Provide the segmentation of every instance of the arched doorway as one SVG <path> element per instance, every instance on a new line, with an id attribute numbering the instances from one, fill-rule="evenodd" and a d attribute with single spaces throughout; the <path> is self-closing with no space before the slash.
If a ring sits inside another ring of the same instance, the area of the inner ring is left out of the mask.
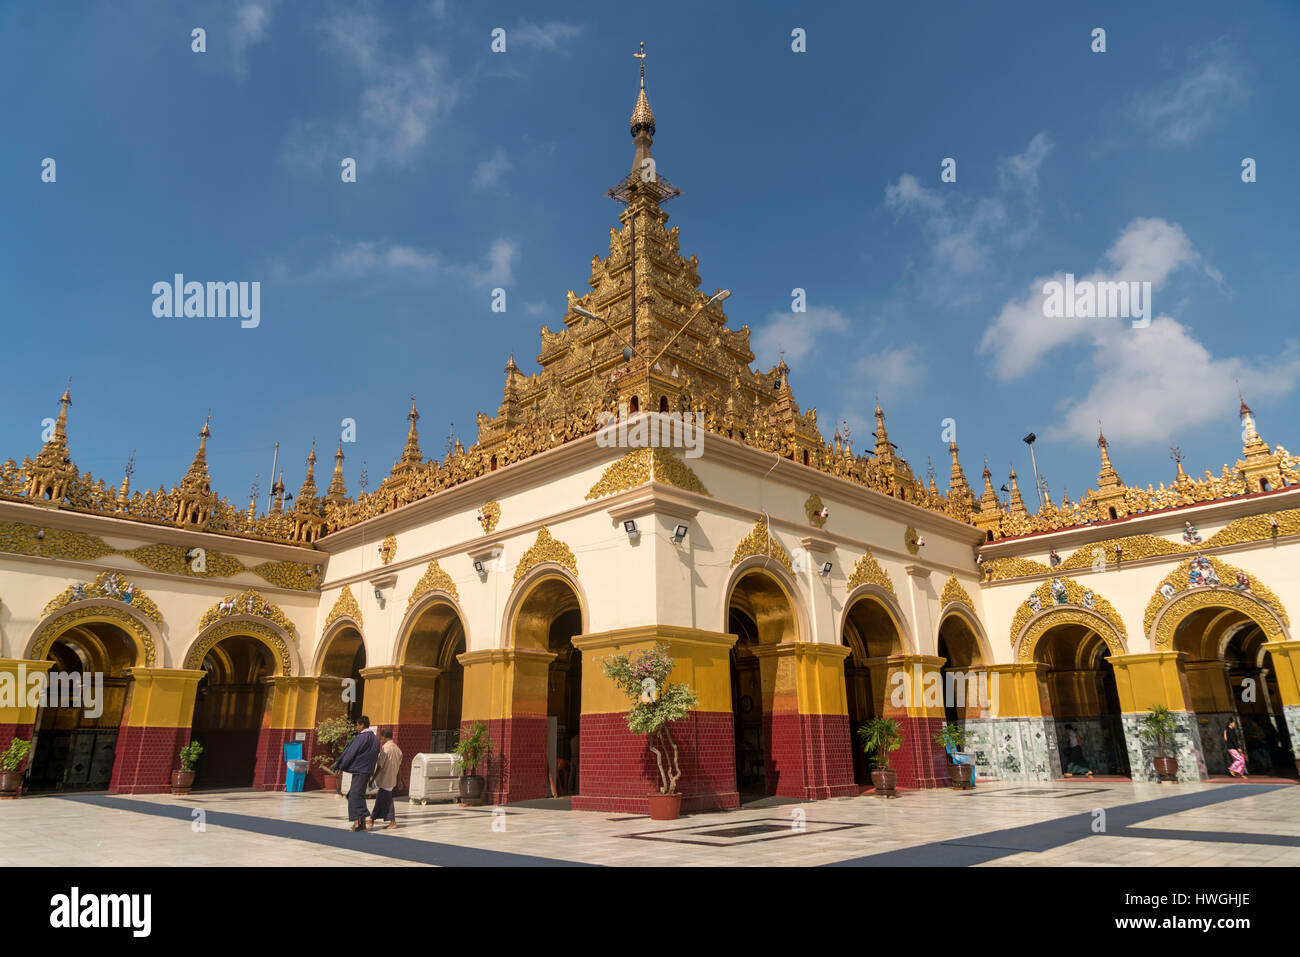
<path id="1" fill-rule="evenodd" d="M 234 635 L 223 638 L 208 649 L 199 666 L 205 673 L 197 686 L 191 737 L 204 747 L 196 769 L 195 788 L 244 788 L 253 786 L 266 700 L 269 691 L 267 679 L 276 672 L 276 662 L 269 648 L 260 639 L 244 635 Z"/>
<path id="2" fill-rule="evenodd" d="M 1252 773 L 1296 777 L 1293 743 L 1288 732 L 1271 656 L 1263 644 L 1269 639 L 1260 623 L 1240 610 L 1213 605 L 1189 613 L 1175 628 L 1172 647 L 1188 657 L 1182 662 L 1209 775 L 1226 775 L 1229 762 L 1223 735 L 1228 721 L 1236 717 L 1245 744 L 1248 770 Z"/>
<path id="3" fill-rule="evenodd" d="M 457 657 L 466 651 L 466 637 L 463 621 L 450 601 L 438 600 L 423 609 L 410 627 L 400 662 L 404 671 L 427 668 L 439 669 L 433 684 L 427 726 L 417 730 L 406 726 L 414 717 L 413 702 L 407 702 L 405 686 L 396 735 L 410 739 L 397 741 L 405 753 L 408 747 L 418 748 L 412 754 L 427 750 L 433 753 L 450 753 L 460 737 L 465 669 Z M 403 679 L 408 684 L 413 683 L 413 675 Z"/>
<path id="4" fill-rule="evenodd" d="M 524 779 L 523 787 L 517 789 L 514 770 L 510 770 L 512 798 L 579 794 L 581 786 L 582 660 L 571 639 L 583 633 L 584 623 L 581 602 L 573 585 L 561 574 L 545 574 L 529 585 L 518 607 L 512 630 L 512 644 L 517 653 L 542 652 L 549 656 L 543 700 L 532 699 L 525 688 L 516 687 L 512 707 L 512 723 L 521 731 L 532 716 L 545 720 L 536 727 L 544 750 L 544 762 L 538 780 Z"/>
<path id="5" fill-rule="evenodd" d="M 905 647 L 897 625 L 889 609 L 879 597 L 866 593 L 854 598 L 846 613 L 841 640 L 850 650 L 850 656 L 845 661 L 845 677 L 855 783 L 867 786 L 871 781 L 870 759 L 863 751 L 857 736 L 857 729 L 875 717 L 899 717 L 903 711 L 890 706 L 889 657 L 905 654 Z"/>
<path id="6" fill-rule="evenodd" d="M 1096 775 L 1130 776 L 1129 758 L 1123 730 L 1122 714 L 1113 668 L 1107 659 L 1112 653 L 1106 642 L 1097 632 L 1082 624 L 1065 622 L 1048 627 L 1034 645 L 1034 662 L 1048 666 L 1044 678 L 1053 718 L 1063 774 L 1077 773 L 1085 767 Z M 1084 760 L 1071 764 L 1070 731 L 1077 736 Z"/>
<path id="7" fill-rule="evenodd" d="M 332 690 L 322 681 L 317 708 L 317 721 L 343 714 L 353 721 L 364 715 L 364 681 L 360 671 L 367 666 L 367 656 L 363 638 L 355 627 L 345 625 L 333 633 L 320 660 L 319 674 L 321 678 L 337 679 L 344 682 L 338 700 L 332 700 Z"/>
<path id="8" fill-rule="evenodd" d="M 734 746 L 737 788 L 744 800 L 778 793 L 786 764 L 801 756 L 779 753 L 778 740 L 789 736 L 789 729 L 775 727 L 773 723 L 799 719 L 793 683 L 793 661 L 764 654 L 765 649 L 798 641 L 798 631 L 793 605 L 787 591 L 777 578 L 758 567 L 743 572 L 733 585 L 728 599 L 727 630 L 738 638 L 730 653 Z"/>
<path id="9" fill-rule="evenodd" d="M 125 671 L 139 663 L 137 642 L 124 629 L 107 621 L 90 621 L 70 626 L 51 641 L 42 659 L 55 662 L 48 675 L 49 705 L 39 708 L 26 788 L 32 792 L 45 791 L 107 790 L 111 780 L 130 679 Z M 72 690 L 73 675 L 81 690 L 78 695 L 60 693 L 60 689 Z"/>
<path id="10" fill-rule="evenodd" d="M 988 707 L 987 688 L 987 677 L 983 670 L 986 665 L 978 637 L 969 621 L 960 613 L 950 613 L 941 620 L 936 652 L 945 662 L 941 669 L 943 680 L 945 722 L 961 725 L 968 719 L 980 718 Z"/>

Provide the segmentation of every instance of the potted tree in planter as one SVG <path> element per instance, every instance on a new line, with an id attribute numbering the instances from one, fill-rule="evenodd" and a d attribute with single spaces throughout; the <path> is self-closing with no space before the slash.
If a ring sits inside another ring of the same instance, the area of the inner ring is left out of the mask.
<path id="1" fill-rule="evenodd" d="M 355 735 L 355 724 L 345 714 L 320 721 L 315 729 L 316 741 L 326 749 L 326 753 L 315 756 L 312 762 L 322 770 L 324 778 L 323 786 L 325 790 L 340 793 L 341 775 L 331 773 L 346 747 Z"/>
<path id="2" fill-rule="evenodd" d="M 459 783 L 459 794 L 462 804 L 468 806 L 479 806 L 485 802 L 486 780 L 485 776 L 476 773 L 480 764 L 485 761 L 492 748 L 488 735 L 488 728 L 481 722 L 476 722 L 468 735 L 462 734 L 453 750 L 461 776 Z"/>
<path id="3" fill-rule="evenodd" d="M 29 752 L 31 746 L 30 741 L 14 737 L 5 751 L 0 754 L 0 791 L 9 796 L 16 798 L 21 795 L 24 773 L 19 769 Z"/>
<path id="4" fill-rule="evenodd" d="M 666 681 L 674 666 L 667 642 L 658 642 L 653 649 L 608 657 L 601 662 L 605 673 L 634 703 L 626 718 L 629 731 L 635 735 L 646 737 L 648 749 L 654 754 L 659 777 L 659 791 L 648 796 L 651 820 L 673 820 L 679 818 L 682 795 L 676 791 L 681 772 L 678 750 L 670 730 L 670 724 L 685 717 L 697 705 L 697 695 L 688 685 Z"/>
<path id="5" fill-rule="evenodd" d="M 194 767 L 203 750 L 203 746 L 199 742 L 192 740 L 179 750 L 179 759 L 180 769 L 173 771 L 171 784 L 173 795 L 189 795 L 195 776 Z"/>
<path id="6" fill-rule="evenodd" d="M 858 728 L 858 734 L 862 742 L 864 753 L 870 754 L 873 767 L 872 776 L 876 796 L 888 798 L 896 798 L 897 773 L 889 765 L 889 754 L 901 747 L 902 735 L 898 723 L 892 718 L 876 717 Z"/>
<path id="7" fill-rule="evenodd" d="M 957 762 L 954 753 L 963 751 L 969 736 L 965 729 L 956 723 L 948 722 L 935 735 L 935 741 L 946 749 L 952 758 L 948 769 L 954 789 L 969 789 L 974 787 L 974 764 Z"/>
<path id="8" fill-rule="evenodd" d="M 1178 759 L 1167 754 L 1174 741 L 1178 725 L 1171 712 L 1164 705 L 1156 705 L 1149 709 L 1149 713 L 1139 718 L 1140 733 L 1142 737 L 1154 743 L 1157 750 L 1153 763 L 1159 781 L 1177 781 Z"/>

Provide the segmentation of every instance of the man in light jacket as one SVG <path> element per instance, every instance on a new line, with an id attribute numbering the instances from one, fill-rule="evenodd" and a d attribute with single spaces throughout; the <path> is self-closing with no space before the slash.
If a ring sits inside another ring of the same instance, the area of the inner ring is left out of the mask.
<path id="1" fill-rule="evenodd" d="M 380 750 L 380 743 L 370 724 L 368 717 L 362 716 L 356 723 L 357 734 L 347 746 L 337 763 L 336 770 L 352 774 L 348 795 L 348 812 L 352 831 L 365 830 L 365 822 L 368 815 L 366 804 L 366 793 L 367 783 L 374 769 Z"/>
<path id="2" fill-rule="evenodd" d="M 393 740 L 391 729 L 385 728 L 378 731 L 382 743 L 374 773 L 370 781 L 378 787 L 378 792 L 371 817 L 371 828 L 375 828 L 375 821 L 386 820 L 388 829 L 396 828 L 395 809 L 392 794 L 397 782 L 403 754 Z"/>

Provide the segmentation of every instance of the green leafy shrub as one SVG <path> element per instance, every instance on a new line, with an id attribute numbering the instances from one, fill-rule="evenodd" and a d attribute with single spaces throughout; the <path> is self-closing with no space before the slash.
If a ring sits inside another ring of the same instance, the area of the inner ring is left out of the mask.
<path id="1" fill-rule="evenodd" d="M 326 753 L 313 757 L 313 762 L 321 769 L 328 770 L 336 765 L 346 747 L 356 735 L 355 724 L 346 716 L 338 716 L 320 721 L 315 730 L 316 742 L 326 748 Z"/>
<path id="2" fill-rule="evenodd" d="M 697 704 L 697 695 L 688 685 L 666 681 L 674 666 L 668 643 L 659 642 L 652 649 L 607 657 L 601 662 L 604 672 L 634 703 L 626 718 L 628 728 L 634 734 L 647 737 L 647 747 L 655 756 L 660 782 L 659 794 L 674 794 L 681 774 L 678 750 L 669 727 L 670 723 L 686 716 Z"/>
<path id="3" fill-rule="evenodd" d="M 180 770 L 184 772 L 192 771 L 203 751 L 203 747 L 198 741 L 192 740 L 179 750 L 179 754 Z"/>
<path id="4" fill-rule="evenodd" d="M 5 751 L 0 754 L 0 770 L 9 771 L 16 771 L 29 753 L 31 746 L 30 740 L 19 739 L 14 737 Z"/>
<path id="5" fill-rule="evenodd" d="M 885 770 L 889 768 L 889 754 L 901 747 L 902 735 L 900 727 L 894 719 L 879 717 L 871 720 L 857 729 L 857 733 L 862 742 L 864 753 L 871 755 L 871 763 L 876 770 Z"/>
<path id="6" fill-rule="evenodd" d="M 484 761 L 492 749 L 487 727 L 481 722 L 475 722 L 468 735 L 462 735 L 451 752 L 456 755 L 456 763 L 463 776 L 474 775 L 480 763 Z"/>
<path id="7" fill-rule="evenodd" d="M 1149 713 L 1138 718 L 1139 732 L 1142 737 L 1154 743 L 1157 749 L 1157 756 L 1163 758 L 1167 756 L 1166 751 L 1173 742 L 1178 727 L 1178 723 L 1168 708 L 1162 705 L 1156 705 L 1149 709 Z"/>

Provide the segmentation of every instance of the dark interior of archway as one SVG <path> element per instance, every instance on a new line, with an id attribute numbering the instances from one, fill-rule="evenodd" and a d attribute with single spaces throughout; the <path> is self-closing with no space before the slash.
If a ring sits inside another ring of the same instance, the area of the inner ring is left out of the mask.
<path id="1" fill-rule="evenodd" d="M 252 787 L 267 690 L 267 679 L 275 672 L 273 655 L 263 642 L 250 636 L 233 636 L 224 639 L 207 652 L 201 665 L 205 673 L 197 688 L 191 737 L 204 747 L 197 765 L 194 786 L 198 788 L 239 788 Z"/>
<path id="2" fill-rule="evenodd" d="M 756 796 L 767 794 L 767 784 L 763 719 L 764 707 L 759 660 L 752 652 L 759 643 L 758 629 L 752 617 L 733 606 L 728 615 L 728 632 L 738 637 L 730 653 L 731 685 L 737 787 L 742 795 Z"/>
<path id="3" fill-rule="evenodd" d="M 555 749 L 556 757 L 556 788 L 561 793 L 578 794 L 577 768 L 573 759 L 580 732 L 582 667 L 581 655 L 573 645 L 571 639 L 582 632 L 582 620 L 580 608 L 571 608 L 558 615 L 549 627 L 547 646 L 556 656 L 548 668 L 548 717 L 555 717 L 556 729 Z"/>
<path id="4" fill-rule="evenodd" d="M 50 706 L 40 708 L 26 786 L 27 790 L 106 790 L 110 782 L 120 724 L 123 717 L 128 686 L 125 670 L 136 663 L 136 647 L 132 638 L 120 628 L 106 623 L 89 623 L 70 628 L 53 641 L 46 657 L 54 662 L 49 678 Z M 80 691 L 60 679 L 71 675 L 79 675 Z M 58 687 L 66 687 L 71 694 L 59 695 Z M 95 690 L 96 675 L 102 683 L 102 690 Z"/>
<path id="5" fill-rule="evenodd" d="M 1228 664 L 1228 679 L 1233 691 L 1247 752 L 1248 769 L 1253 773 L 1296 776 L 1294 746 L 1287 729 L 1271 654 L 1262 648 L 1267 637 L 1259 626 L 1252 622 L 1233 633 L 1224 651 L 1224 657 Z"/>
<path id="6" fill-rule="evenodd" d="M 1081 625 L 1067 624 L 1050 628 L 1039 640 L 1034 650 L 1035 661 L 1048 665 L 1046 682 L 1057 738 L 1063 773 L 1079 774 L 1089 769 L 1096 775 L 1130 775 L 1128 755 L 1113 668 L 1106 659 L 1110 652 L 1104 640 L 1095 632 Z M 1078 736 L 1080 743 L 1075 751 L 1069 744 L 1069 729 Z"/>
<path id="7" fill-rule="evenodd" d="M 855 601 L 846 614 L 841 642 L 852 650 L 844 665 L 855 782 L 869 785 L 871 771 L 869 759 L 859 744 L 857 729 L 872 719 L 885 716 L 885 705 L 889 685 L 887 657 L 904 653 L 904 647 L 896 626 L 889 613 L 880 602 L 869 596 L 864 596 Z"/>
<path id="8" fill-rule="evenodd" d="M 439 602 L 424 610 L 412 627 L 402 658 L 402 664 L 439 668 L 439 674 L 435 682 L 432 708 L 430 753 L 449 753 L 459 740 L 462 709 L 464 670 L 457 657 L 466 651 L 465 634 L 459 616 L 450 604 Z"/>
<path id="9" fill-rule="evenodd" d="M 940 625 L 937 654 L 946 660 L 942 668 L 945 720 L 950 723 L 957 723 L 966 717 L 978 717 L 980 713 L 979 688 L 978 682 L 972 684 L 967 678 L 972 669 L 984 665 L 977 637 L 968 622 L 958 614 L 949 614 Z"/>
<path id="10" fill-rule="evenodd" d="M 366 667 L 367 658 L 363 640 L 355 628 L 343 628 L 332 638 L 321 665 L 321 675 L 338 678 L 352 678 L 353 700 L 347 702 L 346 716 L 354 722 L 364 714 L 364 681 L 359 672 Z"/>

